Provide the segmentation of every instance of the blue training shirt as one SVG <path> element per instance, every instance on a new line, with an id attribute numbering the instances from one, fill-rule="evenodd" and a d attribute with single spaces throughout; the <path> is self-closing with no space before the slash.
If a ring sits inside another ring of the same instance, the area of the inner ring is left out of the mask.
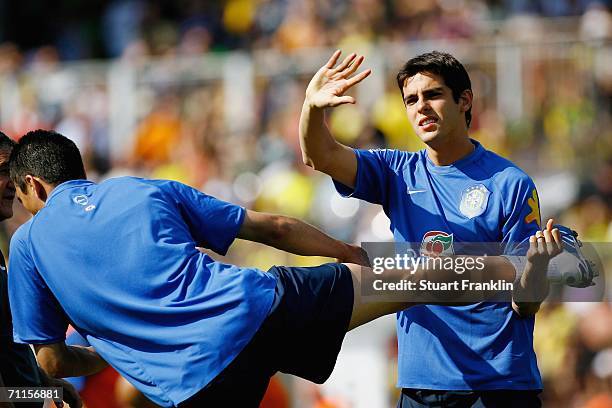
<path id="1" fill-rule="evenodd" d="M 9 274 L 10 301 L 13 311 L 15 342 L 34 344 L 64 342 L 68 322 L 72 324 L 105 360 L 156 404 L 168 407 L 180 403 L 204 387 L 231 362 L 252 338 L 269 312 L 274 296 L 276 279 L 257 269 L 242 268 L 217 262 L 195 248 L 203 245 L 224 255 L 244 221 L 245 209 L 216 199 L 177 182 L 120 177 L 97 184 L 86 180 L 75 180 L 62 183 L 53 190 L 39 213 L 18 229 L 11 240 Z"/>
<path id="2" fill-rule="evenodd" d="M 453 254 L 453 242 L 495 242 L 512 245 L 524 242 L 539 229 L 540 218 L 537 192 L 531 179 L 513 163 L 483 148 L 479 142 L 471 141 L 476 147 L 471 154 L 449 166 L 436 166 L 428 158 L 425 150 L 414 153 L 394 150 L 355 150 L 358 166 L 355 189 L 351 189 L 337 182 L 336 187 L 341 194 L 358 198 L 381 205 L 391 222 L 395 241 L 418 243 L 443 255 Z M 408 388 L 444 390 L 542 389 L 542 384 L 533 347 L 534 317 L 522 319 L 512 310 L 510 303 L 483 302 L 462 306 L 420 305 L 397 313 L 398 357 L 398 387 Z"/>

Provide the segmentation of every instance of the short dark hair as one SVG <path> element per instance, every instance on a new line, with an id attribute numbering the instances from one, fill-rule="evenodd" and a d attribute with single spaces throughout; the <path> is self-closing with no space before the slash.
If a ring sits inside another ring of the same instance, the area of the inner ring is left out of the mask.
<path id="1" fill-rule="evenodd" d="M 79 151 L 74 142 L 62 135 L 53 131 L 39 129 L 29 132 L 20 139 L 13 149 L 10 158 L 10 176 L 13 182 L 23 191 L 26 187 L 25 178 L 28 174 L 39 178 L 48 184 L 57 185 L 69 180 L 82 179 L 86 178 L 83 162 Z"/>
<path id="2" fill-rule="evenodd" d="M 444 84 L 450 88 L 455 102 L 458 103 L 462 92 L 466 90 L 471 90 L 471 82 L 468 74 L 464 67 L 456 58 L 449 54 L 437 51 L 433 51 L 415 57 L 406 62 L 397 75 L 397 82 L 403 97 L 403 90 L 404 82 L 409 78 L 417 74 L 426 72 L 432 74 L 438 75 L 444 80 Z M 465 113 L 466 123 L 469 128 L 471 121 L 471 108 Z"/>
<path id="3" fill-rule="evenodd" d="M 1 155 L 6 153 L 7 159 L 15 145 L 16 144 L 14 140 L 9 137 L 4 133 L 0 131 L 0 155 Z"/>

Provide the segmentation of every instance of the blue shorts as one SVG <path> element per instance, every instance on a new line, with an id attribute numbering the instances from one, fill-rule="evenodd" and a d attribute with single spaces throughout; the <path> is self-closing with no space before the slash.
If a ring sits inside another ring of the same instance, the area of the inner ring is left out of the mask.
<path id="1" fill-rule="evenodd" d="M 277 371 L 298 376 L 316 383 L 323 383 L 331 374 L 351 319 L 354 297 L 352 276 L 350 271 L 344 264 L 330 263 L 315 267 L 294 267 L 276 266 L 267 271 L 277 278 L 275 298 L 269 314 L 251 341 L 229 366 L 199 392 L 180 404 L 179 408 L 190 407 L 226 406 L 257 407 L 265 392 L 270 379 Z"/>
<path id="2" fill-rule="evenodd" d="M 441 407 L 468 408 L 541 408 L 541 403 L 539 396 L 541 390 L 503 390 L 481 391 L 445 391 L 410 389 L 403 389 L 396 408 L 418 408 Z"/>

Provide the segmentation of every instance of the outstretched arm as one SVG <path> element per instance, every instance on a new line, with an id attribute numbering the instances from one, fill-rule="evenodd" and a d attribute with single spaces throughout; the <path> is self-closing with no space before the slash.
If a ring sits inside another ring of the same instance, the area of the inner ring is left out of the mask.
<path id="1" fill-rule="evenodd" d="M 257 242 L 299 255 L 310 256 L 322 256 L 336 258 L 341 262 L 353 263 L 367 265 L 367 256 L 361 247 L 350 245 L 333 238 L 314 227 L 304 222 L 294 218 L 279 215 L 263 213 L 248 210 L 237 237 L 246 240 Z"/>
<path id="2" fill-rule="evenodd" d="M 332 56 L 325 65 L 318 70 L 308 85 L 299 123 L 300 144 L 304 164 L 329 175 L 336 180 L 350 187 L 354 187 L 357 170 L 357 160 L 352 149 L 336 141 L 329 132 L 324 119 L 324 109 L 328 107 L 335 107 L 346 103 L 355 104 L 355 98 L 344 95 L 349 89 L 364 79 L 372 72 L 368 69 L 352 77 L 363 61 L 365 57 L 350 53 L 336 68 L 335 66 L 341 53 L 338 49 Z"/>

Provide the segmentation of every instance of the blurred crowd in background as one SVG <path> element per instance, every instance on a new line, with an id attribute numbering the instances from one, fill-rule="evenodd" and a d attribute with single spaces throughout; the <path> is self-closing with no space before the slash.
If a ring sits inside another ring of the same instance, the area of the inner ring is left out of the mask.
<path id="1" fill-rule="evenodd" d="M 609 27 L 605 14 L 610 5 L 610 0 L 337 0 L 224 0 L 214 1 L 192 0 L 96 0 L 85 2 L 62 0 L 51 2 L 24 0 L 17 2 L 2 0 L 0 4 L 0 39 L 4 41 L 18 40 L 29 52 L 25 59 L 36 59 L 34 48 L 50 44 L 61 60 L 113 58 L 136 54 L 170 56 L 239 49 L 278 49 L 286 51 L 298 48 L 320 46 L 336 46 L 348 37 L 362 37 L 372 41 L 382 40 L 405 41 L 433 38 L 475 38 L 489 35 L 489 29 L 498 22 L 524 16 L 550 18 L 582 17 L 585 27 L 580 27 L 584 35 L 604 38 Z"/>
<path id="2" fill-rule="evenodd" d="M 353 242 L 390 240 L 389 222 L 380 208 L 338 196 L 329 180 L 301 164 L 297 126 L 306 84 L 335 48 L 366 54 L 365 67 L 374 67 L 374 74 L 356 89 L 357 104 L 329 111 L 328 124 L 341 142 L 359 148 L 397 148 L 414 151 L 423 148 L 406 119 L 395 75 L 401 64 L 417 53 L 438 49 L 451 52 L 464 62 L 471 76 L 475 97 L 471 135 L 486 147 L 514 161 L 532 176 L 539 190 L 543 220 L 551 216 L 577 230 L 585 242 L 612 242 L 612 18 L 610 1 L 576 0 L 325 0 L 127 1 L 0 1 L 0 128 L 15 140 L 32 128 L 52 128 L 76 141 L 85 157 L 89 177 L 97 180 L 125 174 L 179 180 L 218 197 L 261 211 L 278 212 L 307 220 L 340 239 Z M 545 383 L 544 406 L 612 407 L 612 312 L 609 303 L 548 303 L 537 316 L 536 349 Z M 327 260 L 296 257 L 239 241 L 225 260 L 265 269 L 274 264 L 317 264 Z M 28 218 L 20 211 L 5 227 L 4 246 L 15 228 Z M 335 406 L 318 394 L 311 406 Z M 394 373 L 390 369 L 389 384 L 394 385 Z M 389 362 L 395 358 L 391 347 Z"/>

